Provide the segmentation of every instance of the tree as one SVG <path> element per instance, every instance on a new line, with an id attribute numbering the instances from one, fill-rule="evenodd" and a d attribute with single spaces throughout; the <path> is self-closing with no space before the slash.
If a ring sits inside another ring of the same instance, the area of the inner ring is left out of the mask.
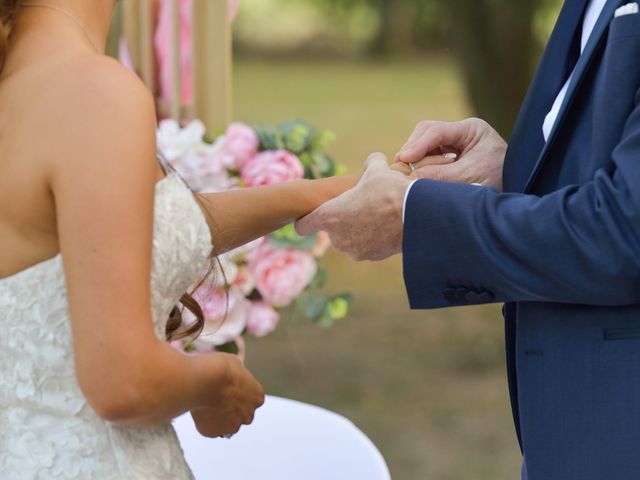
<path id="1" fill-rule="evenodd" d="M 534 31 L 534 19 L 541 2 L 537 0 L 475 0 L 471 3 L 467 0 L 445 0 L 444 5 L 449 18 L 449 34 L 454 51 L 462 69 L 469 97 L 476 112 L 505 136 L 509 135 L 530 81 L 535 62 L 540 52 L 540 46 Z"/>
<path id="2" fill-rule="evenodd" d="M 372 41 L 371 51 L 377 55 L 391 55 L 409 48 L 420 50 L 426 45 L 450 45 L 460 65 L 470 100 L 476 114 L 489 122 L 505 136 L 509 136 L 543 46 L 535 31 L 536 18 L 541 10 L 558 9 L 561 0 L 331 0 L 313 1 L 326 6 L 334 14 L 339 10 L 344 16 L 352 7 L 366 5 L 376 11 L 380 20 L 378 33 Z"/>

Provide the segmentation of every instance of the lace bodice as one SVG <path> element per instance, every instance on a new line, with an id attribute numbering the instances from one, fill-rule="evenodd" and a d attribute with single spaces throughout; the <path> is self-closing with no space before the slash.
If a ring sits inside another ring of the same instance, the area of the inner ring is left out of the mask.
<path id="1" fill-rule="evenodd" d="M 171 425 L 142 429 L 118 427 L 97 417 L 86 401 L 78 387 L 75 375 L 72 340 L 62 257 L 59 255 L 0 281 L 0 477 L 4 480 L 59 479 L 169 480 L 192 478 Z M 168 315 L 179 299 L 201 272 L 212 249 L 210 231 L 192 193 L 175 173 L 171 173 L 156 185 L 154 222 L 152 288 L 152 314 L 156 335 L 163 339 Z"/>

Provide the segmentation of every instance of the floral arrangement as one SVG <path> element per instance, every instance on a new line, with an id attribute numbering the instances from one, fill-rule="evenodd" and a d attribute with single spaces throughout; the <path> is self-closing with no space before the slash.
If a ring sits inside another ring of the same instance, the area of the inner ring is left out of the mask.
<path id="1" fill-rule="evenodd" d="M 282 309 L 293 306 L 295 310 L 318 325 L 329 326 L 347 315 L 352 301 L 350 294 L 333 295 L 322 292 L 327 272 L 317 264 L 330 246 L 328 235 L 323 232 L 307 237 L 297 235 L 292 224 L 274 233 L 221 256 L 219 260 L 219 270 L 213 277 L 216 284 L 207 281 L 194 292 L 194 297 L 202 307 L 205 317 L 205 328 L 196 341 L 180 341 L 176 346 L 190 352 L 223 351 L 242 352 L 244 348 L 243 335 L 262 337 L 272 332 L 278 324 Z M 342 169 L 325 151 L 333 138 L 331 132 L 320 132 L 300 120 L 275 126 L 253 128 L 241 123 L 233 123 L 225 133 L 214 140 L 206 137 L 203 123 L 195 119 L 182 128 L 175 120 L 165 120 L 160 123 L 158 131 L 158 149 L 195 192 L 218 192 L 247 187 L 272 185 L 305 178 L 312 179 L 327 177 L 342 173 Z M 194 318 L 185 318 L 187 324 Z"/>

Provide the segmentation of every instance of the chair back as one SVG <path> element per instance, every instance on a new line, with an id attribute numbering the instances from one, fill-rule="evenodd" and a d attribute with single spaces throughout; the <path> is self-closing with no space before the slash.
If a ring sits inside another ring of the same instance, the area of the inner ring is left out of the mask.
<path id="1" fill-rule="evenodd" d="M 389 470 L 381 454 L 368 437 L 346 418 L 324 409 L 291 400 L 268 396 L 263 407 L 258 410 L 253 424 L 244 428 L 231 439 L 207 439 L 198 434 L 189 415 L 182 416 L 174 421 L 174 425 L 189 464 L 197 480 L 233 479 L 238 480 L 390 480 Z"/>

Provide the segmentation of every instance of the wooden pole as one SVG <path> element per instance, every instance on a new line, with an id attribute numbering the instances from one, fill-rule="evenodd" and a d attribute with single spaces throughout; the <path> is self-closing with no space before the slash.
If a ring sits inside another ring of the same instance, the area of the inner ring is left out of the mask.
<path id="1" fill-rule="evenodd" d="M 139 27 L 140 74 L 143 80 L 152 92 L 156 92 L 155 83 L 155 58 L 153 41 L 155 28 L 151 0 L 136 0 L 139 7 Z"/>
<path id="2" fill-rule="evenodd" d="M 136 71 L 140 71 L 140 50 L 139 46 L 140 40 L 140 10 L 137 1 L 139 0 L 122 0 L 122 22 L 124 34 L 127 41 L 128 49 Z"/>
<path id="3" fill-rule="evenodd" d="M 115 7 L 110 26 L 109 34 L 107 39 L 106 54 L 118 60 L 120 40 L 123 34 L 122 5 L 119 1 Z"/>
<path id="4" fill-rule="evenodd" d="M 180 16 L 180 4 L 179 0 L 171 0 L 171 14 L 172 18 L 171 29 L 171 61 L 172 83 L 170 114 L 173 119 L 177 121 L 181 121 L 182 111 L 182 100 L 181 51 L 181 36 L 180 27 L 181 23 Z"/>
<path id="5" fill-rule="evenodd" d="M 193 0 L 194 53 L 193 51 L 195 116 L 203 121 L 206 126 L 208 135 L 213 138 L 217 134 L 219 129 L 225 129 L 231 121 L 231 113 L 232 45 L 231 26 L 229 20 L 229 9 L 228 0 Z"/>

